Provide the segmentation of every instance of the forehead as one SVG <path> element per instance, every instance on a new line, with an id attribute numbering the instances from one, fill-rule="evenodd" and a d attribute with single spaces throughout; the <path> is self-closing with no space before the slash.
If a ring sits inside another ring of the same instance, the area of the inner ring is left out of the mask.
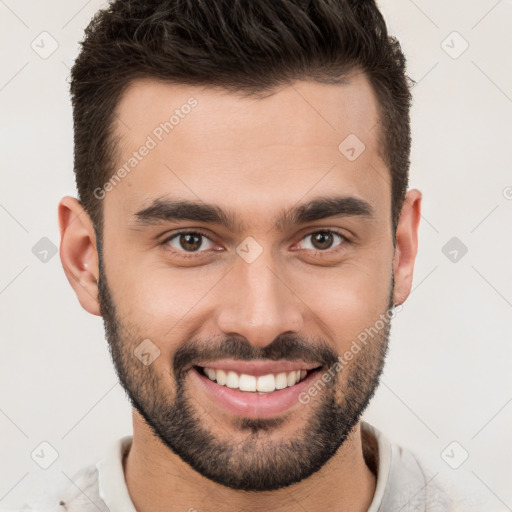
<path id="1" fill-rule="evenodd" d="M 389 172 L 379 155 L 378 138 L 378 107 L 374 93 L 364 74 L 358 73 L 348 77 L 344 84 L 330 85 L 307 81 L 298 81 L 262 98 L 246 97 L 219 89 L 164 83 L 146 79 L 133 82 L 125 92 L 118 106 L 115 133 L 118 139 L 118 152 L 115 170 L 124 169 L 105 199 L 105 215 L 110 208 L 122 208 L 128 216 L 164 196 L 203 201 L 263 218 L 272 216 L 273 204 L 292 206 L 307 196 L 332 194 L 356 196 L 386 211 L 390 200 Z"/>

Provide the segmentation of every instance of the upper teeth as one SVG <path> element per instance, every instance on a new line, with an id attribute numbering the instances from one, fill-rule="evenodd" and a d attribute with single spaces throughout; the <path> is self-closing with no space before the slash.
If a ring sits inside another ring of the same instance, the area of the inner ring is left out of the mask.
<path id="1" fill-rule="evenodd" d="M 237 389 L 242 391 L 265 392 L 270 392 L 292 386 L 304 379 L 307 373 L 305 370 L 297 370 L 288 372 L 284 372 L 276 374 L 269 374 L 257 377 L 252 375 L 244 374 L 238 374 L 233 371 L 227 371 L 205 367 L 204 372 L 209 379 L 216 382 L 220 385 L 225 385 L 230 388 Z"/>

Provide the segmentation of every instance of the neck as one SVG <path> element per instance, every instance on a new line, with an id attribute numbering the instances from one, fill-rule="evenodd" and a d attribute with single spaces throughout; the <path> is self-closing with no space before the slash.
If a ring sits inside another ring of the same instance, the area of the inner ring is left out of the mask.
<path id="1" fill-rule="evenodd" d="M 363 455 L 360 423 L 356 426 L 343 444 L 325 466 L 305 480 L 277 491 L 259 492 L 236 491 L 206 479 L 185 463 L 156 437 L 138 413 L 133 410 L 133 443 L 124 463 L 125 479 L 132 502 L 138 512 L 210 511 L 221 512 L 236 512 L 241 510 L 286 512 L 296 510 L 299 503 L 301 509 L 310 511 L 336 510 L 367 511 L 375 491 L 376 479 L 366 464 Z"/>

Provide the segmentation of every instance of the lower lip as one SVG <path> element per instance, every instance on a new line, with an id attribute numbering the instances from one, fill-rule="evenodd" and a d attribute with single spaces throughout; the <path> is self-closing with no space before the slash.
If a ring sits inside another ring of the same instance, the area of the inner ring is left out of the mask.
<path id="1" fill-rule="evenodd" d="M 238 416 L 252 419 L 261 418 L 269 418 L 274 417 L 287 411 L 295 405 L 300 404 L 299 399 L 300 394 L 307 389 L 311 382 L 316 379 L 320 371 L 319 369 L 311 372 L 301 381 L 293 386 L 267 393 L 249 392 L 242 391 L 230 388 L 224 385 L 220 385 L 211 380 L 195 367 L 190 370 L 191 377 L 196 380 L 205 392 L 224 409 L 230 413 Z"/>

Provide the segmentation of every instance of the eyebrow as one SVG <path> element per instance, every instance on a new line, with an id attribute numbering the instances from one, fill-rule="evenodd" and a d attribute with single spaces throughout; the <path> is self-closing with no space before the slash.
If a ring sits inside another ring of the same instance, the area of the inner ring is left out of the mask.
<path id="1" fill-rule="evenodd" d="M 179 221 L 183 220 L 222 225 L 231 231 L 237 233 L 246 231 L 246 225 L 239 220 L 233 211 L 223 209 L 216 205 L 205 203 L 201 201 L 177 200 L 160 198 L 154 200 L 150 205 L 134 214 L 137 226 L 143 226 L 157 224 L 164 222 Z M 351 196 L 335 196 L 333 197 L 320 197 L 281 212 L 274 224 L 274 229 L 282 231 L 291 226 L 329 218 L 360 217 L 370 220 L 375 218 L 375 213 L 371 204 L 359 198 Z"/>

